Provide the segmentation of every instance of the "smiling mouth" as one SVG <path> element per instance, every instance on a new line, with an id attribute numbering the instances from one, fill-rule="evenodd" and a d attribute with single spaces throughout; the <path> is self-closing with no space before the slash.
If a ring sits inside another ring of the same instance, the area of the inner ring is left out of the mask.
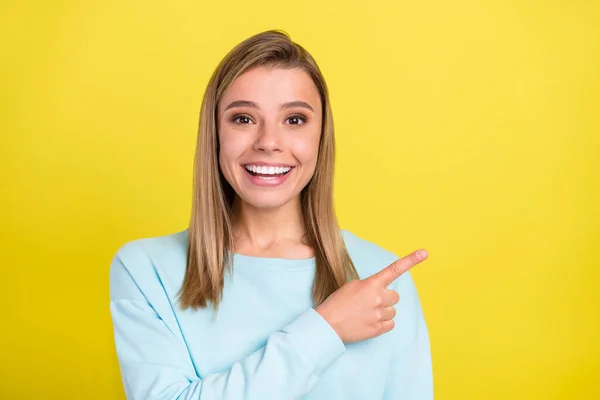
<path id="1" fill-rule="evenodd" d="M 264 178 L 285 176 L 294 168 L 290 166 L 276 166 L 278 167 L 268 166 L 244 165 L 245 170 L 252 176 L 264 177 Z"/>

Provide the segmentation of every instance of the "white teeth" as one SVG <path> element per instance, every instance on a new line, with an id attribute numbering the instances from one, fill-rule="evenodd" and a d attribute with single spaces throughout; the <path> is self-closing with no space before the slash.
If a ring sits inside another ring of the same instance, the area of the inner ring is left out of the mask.
<path id="1" fill-rule="evenodd" d="M 281 174 L 286 173 L 291 170 L 291 167 L 278 167 L 268 166 L 270 167 L 265 166 L 249 165 L 245 165 L 245 168 L 249 171 L 263 175 L 277 175 Z"/>

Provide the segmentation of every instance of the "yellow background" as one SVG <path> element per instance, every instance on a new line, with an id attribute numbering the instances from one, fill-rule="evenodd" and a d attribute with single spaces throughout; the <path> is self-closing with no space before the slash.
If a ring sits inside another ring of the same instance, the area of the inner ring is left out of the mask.
<path id="1" fill-rule="evenodd" d="M 436 399 L 600 399 L 600 306 L 599 285 L 600 193 L 600 5 L 591 1 L 316 1 L 67 1 L 2 1 L 0 8 L 1 63 L 0 86 L 1 249 L 2 307 L 0 390 L 1 399 L 123 399 L 108 307 L 108 267 L 115 250 L 128 240 L 184 230 L 190 210 L 192 161 L 202 92 L 214 67 L 231 47 L 254 33 L 273 28 L 283 29 L 315 55 L 330 85 L 337 132 L 336 204 L 342 226 L 401 255 L 423 246 L 431 252 L 430 260 L 413 271 L 430 330 L 434 367 Z"/>

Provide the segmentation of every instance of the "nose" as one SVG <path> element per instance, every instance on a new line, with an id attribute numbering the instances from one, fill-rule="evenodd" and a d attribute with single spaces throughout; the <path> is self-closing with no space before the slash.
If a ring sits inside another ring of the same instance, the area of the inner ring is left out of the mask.
<path id="1" fill-rule="evenodd" d="M 281 151 L 282 149 L 280 134 L 279 130 L 274 126 L 268 126 L 267 124 L 263 124 L 260 129 L 256 140 L 253 148 L 257 151 L 272 152 Z"/>

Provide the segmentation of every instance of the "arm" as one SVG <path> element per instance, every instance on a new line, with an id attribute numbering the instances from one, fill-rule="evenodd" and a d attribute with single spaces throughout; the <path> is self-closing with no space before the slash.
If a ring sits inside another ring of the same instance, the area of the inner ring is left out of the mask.
<path id="1" fill-rule="evenodd" d="M 194 369 L 183 339 L 179 333 L 170 329 L 143 294 L 117 255 L 111 266 L 111 303 L 110 307 L 114 328 L 115 342 L 125 391 L 128 399 L 159 400 L 176 399 L 189 400 L 280 399 L 297 398 L 309 392 L 314 386 L 321 371 L 335 361 L 345 350 L 344 344 L 330 326 L 311 308 L 280 331 L 270 335 L 264 347 L 235 363 L 230 370 L 200 378 Z"/>
<path id="2" fill-rule="evenodd" d="M 386 400 L 395 400 L 399 399 L 410 400 L 433 400 L 433 380 L 429 336 L 422 309 L 415 285 L 410 273 L 405 273 L 399 280 L 401 297 L 398 309 L 398 319 L 396 329 L 406 329 L 408 338 L 406 342 L 392 358 L 388 375 L 384 398 Z"/>

